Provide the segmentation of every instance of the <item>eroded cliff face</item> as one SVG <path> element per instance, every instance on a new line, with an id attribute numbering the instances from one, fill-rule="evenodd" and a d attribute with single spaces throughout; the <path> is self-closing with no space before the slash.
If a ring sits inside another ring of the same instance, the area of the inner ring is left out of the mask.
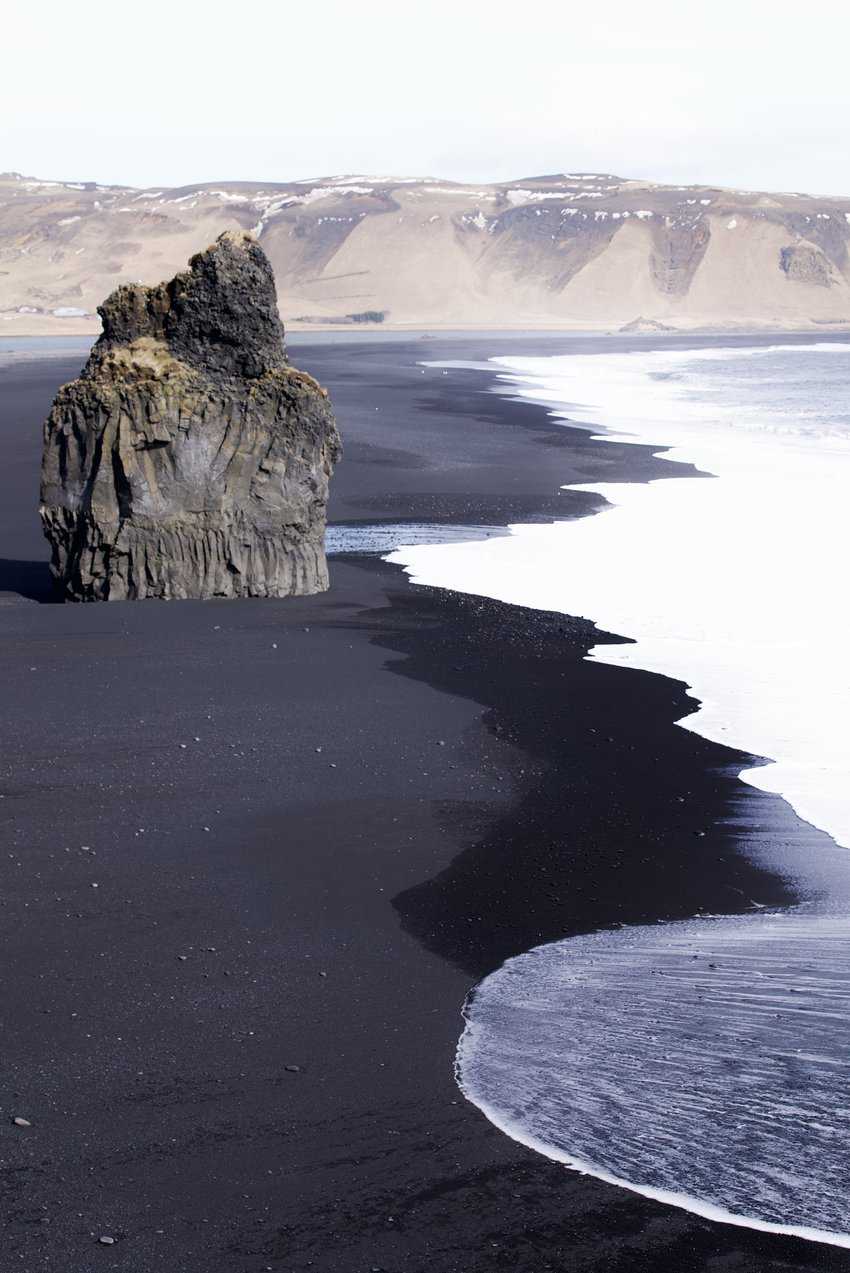
<path id="1" fill-rule="evenodd" d="M 52 546 L 52 572 L 65 597 L 79 600 L 165 599 L 310 594 L 328 587 L 324 534 L 329 479 L 341 448 L 326 390 L 287 362 L 271 265 L 251 235 L 228 231 L 169 283 L 152 287 L 122 286 L 99 308 L 104 330 L 79 378 L 60 389 L 45 425 L 40 510 L 45 533 Z"/>
<path id="2" fill-rule="evenodd" d="M 641 318 L 683 330 L 707 327 L 799 329 L 850 326 L 850 198 L 823 198 L 797 193 L 774 194 L 707 186 L 669 186 L 607 174 L 565 172 L 493 184 L 358 175 L 271 184 L 221 183 L 146 190 L 53 182 L 0 173 L 0 324 L 4 335 L 94 330 L 96 305 L 117 279 L 179 268 L 189 255 L 208 242 L 211 226 L 254 233 L 273 264 L 288 324 L 541 328 L 618 329 Z"/>

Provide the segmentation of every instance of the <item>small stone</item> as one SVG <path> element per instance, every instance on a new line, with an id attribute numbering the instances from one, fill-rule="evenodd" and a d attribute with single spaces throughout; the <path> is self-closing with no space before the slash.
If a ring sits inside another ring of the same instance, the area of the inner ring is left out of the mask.
<path id="1" fill-rule="evenodd" d="M 20 1116 L 16 1116 L 12 1120 L 15 1126 L 24 1128 L 28 1128 L 32 1126 L 30 1121 Z"/>
<path id="2" fill-rule="evenodd" d="M 284 1067 L 286 1072 L 293 1073 L 301 1073 L 301 1067 L 297 1065 L 291 1065 L 291 1064 Z"/>
<path id="3" fill-rule="evenodd" d="M 180 745 L 179 743 L 180 749 L 187 749 L 187 744 L 183 743 L 181 743 Z"/>
<path id="4" fill-rule="evenodd" d="M 181 961 L 186 961 L 188 957 L 185 955 L 178 955 L 178 960 Z"/>
<path id="5" fill-rule="evenodd" d="M 103 1235 L 99 1237 L 98 1242 L 103 1245 L 108 1245 L 110 1246 L 115 1244 L 115 1240 L 113 1236 Z"/>

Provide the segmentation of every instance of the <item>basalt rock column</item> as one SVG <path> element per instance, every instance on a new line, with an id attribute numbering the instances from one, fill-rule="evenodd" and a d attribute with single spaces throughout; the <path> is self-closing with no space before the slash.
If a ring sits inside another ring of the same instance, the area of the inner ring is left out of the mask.
<path id="1" fill-rule="evenodd" d="M 52 572 L 65 597 L 77 600 L 165 599 L 255 596 L 277 597 L 318 592 L 329 586 L 324 541 L 328 484 L 341 444 L 325 389 L 287 363 L 271 265 L 251 235 L 227 232 L 167 284 L 119 287 L 99 309 L 104 328 L 79 378 L 60 389 L 45 425 L 40 509 L 45 534 L 52 545 Z"/>

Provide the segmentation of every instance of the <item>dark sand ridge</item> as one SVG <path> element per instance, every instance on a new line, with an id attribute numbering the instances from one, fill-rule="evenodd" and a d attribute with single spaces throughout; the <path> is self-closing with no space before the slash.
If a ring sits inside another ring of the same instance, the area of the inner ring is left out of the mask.
<path id="1" fill-rule="evenodd" d="M 849 1253 L 712 1224 L 570 1173 L 509 1141 L 458 1095 L 451 1068 L 464 995 L 477 977 L 533 943 L 602 924 L 783 901 L 783 886 L 746 865 L 736 848 L 755 828 L 816 852 L 820 839 L 778 800 L 740 785 L 729 773 L 750 760 L 673 727 L 687 705 L 682 686 L 663 678 L 580 662 L 592 631 L 582 622 L 409 586 L 398 569 L 364 559 L 336 561 L 329 595 L 292 601 L 72 606 L 36 605 L 45 592 L 44 549 L 34 512 L 41 421 L 57 384 L 76 373 L 77 363 L 26 363 L 0 371 L 0 608 L 4 707 L 0 795 L 0 949 L 4 974 L 0 1152 L 5 1224 L 0 1269 L 243 1271 L 572 1271 L 847 1270 Z M 485 395 L 487 373 L 421 374 L 417 357 L 481 358 L 494 341 L 299 343 L 297 360 L 331 388 L 349 450 L 334 484 L 335 518 L 477 520 L 588 511 L 587 495 L 555 495 L 559 483 L 594 476 L 656 477 L 670 467 L 643 448 L 620 448 L 550 424 L 541 409 Z"/>

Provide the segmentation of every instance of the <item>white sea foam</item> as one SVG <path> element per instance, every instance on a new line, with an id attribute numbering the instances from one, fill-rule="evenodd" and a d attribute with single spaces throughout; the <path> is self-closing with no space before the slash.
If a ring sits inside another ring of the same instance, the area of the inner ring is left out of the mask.
<path id="1" fill-rule="evenodd" d="M 553 405 L 554 414 L 619 431 L 602 437 L 669 448 L 669 459 L 696 464 L 703 477 L 670 477 L 646 485 L 592 484 L 610 503 L 594 517 L 548 525 L 513 526 L 509 537 L 476 543 L 399 548 L 393 555 L 416 580 L 534 607 L 584 615 L 634 643 L 596 647 L 591 658 L 677 677 L 689 685 L 702 706 L 680 724 L 708 738 L 763 756 L 772 763 L 742 773 L 746 783 L 784 795 L 800 815 L 850 848 L 847 649 L 850 609 L 842 568 L 850 529 L 850 345 L 823 343 L 498 360 L 507 392 Z M 465 1094 L 510 1136 L 569 1166 L 706 1217 L 850 1247 L 847 1155 L 850 1052 L 850 854 L 780 863 L 802 897 L 815 899 L 789 912 L 621 930 L 547 945 L 511 961 L 476 988 L 458 1051 L 458 1077 Z"/>
<path id="2" fill-rule="evenodd" d="M 513 393 L 559 405 L 555 413 L 615 429 L 607 438 L 669 447 L 668 455 L 718 477 L 672 478 L 645 484 L 591 484 L 611 505 L 595 517 L 546 525 L 512 525 L 510 537 L 481 543 L 400 549 L 393 555 L 416 581 L 490 596 L 503 601 L 590 617 L 602 628 L 634 639 L 635 644 L 597 646 L 592 656 L 600 661 L 658 672 L 687 682 L 702 705 L 682 726 L 775 762 L 744 775 L 752 785 L 783 794 L 800 814 L 850 848 L 850 759 L 846 723 L 850 716 L 850 678 L 847 674 L 850 596 L 842 581 L 844 546 L 850 543 L 850 418 L 817 396 L 850 393 L 850 345 L 825 342 L 803 346 L 500 359 Z"/>

